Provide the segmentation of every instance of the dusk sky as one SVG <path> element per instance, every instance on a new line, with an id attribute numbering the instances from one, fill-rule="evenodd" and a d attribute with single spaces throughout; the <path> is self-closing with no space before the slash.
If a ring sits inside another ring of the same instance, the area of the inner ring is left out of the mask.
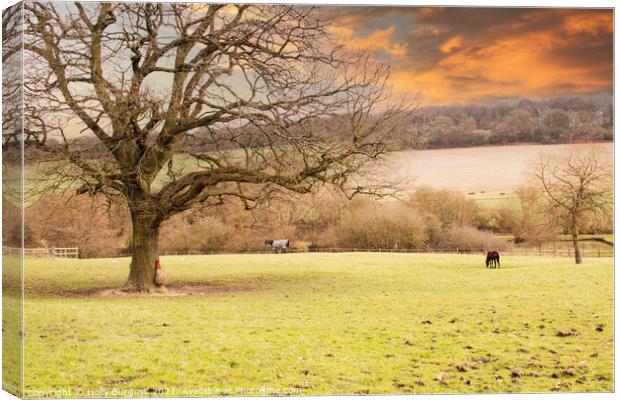
<path id="1" fill-rule="evenodd" d="M 500 99 L 528 97 L 538 98 L 556 95 L 593 92 L 611 90 L 613 83 L 613 10 L 518 8 L 440 8 L 355 6 L 330 8 L 326 11 L 336 19 L 329 29 L 349 46 L 369 50 L 390 58 L 394 70 L 392 82 L 396 88 L 411 92 L 420 91 L 424 94 L 424 105 L 491 101 Z"/>

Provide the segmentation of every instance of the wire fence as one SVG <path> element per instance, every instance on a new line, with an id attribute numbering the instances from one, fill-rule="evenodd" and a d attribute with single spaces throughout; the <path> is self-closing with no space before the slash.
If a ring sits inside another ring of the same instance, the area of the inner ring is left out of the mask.
<path id="1" fill-rule="evenodd" d="M 401 253 L 424 254 L 486 254 L 487 249 L 438 249 L 434 248 L 414 249 L 394 248 L 390 249 L 378 248 L 335 248 L 288 249 L 284 253 Z M 531 248 L 513 248 L 500 251 L 500 256 L 541 256 L 564 257 L 574 257 L 574 250 L 570 248 L 559 249 Z M 55 248 L 23 248 L 23 255 L 30 258 L 79 258 L 79 248 Z M 159 252 L 163 256 L 178 256 L 244 254 L 273 254 L 274 250 L 266 249 L 264 250 L 230 251 L 167 251 Z M 582 257 L 614 257 L 613 248 L 607 249 L 586 249 L 581 250 Z M 3 256 L 20 256 L 22 252 L 21 248 L 3 246 Z M 104 257 L 94 257 L 97 258 L 130 257 L 132 253 L 123 253 Z"/>
<path id="2" fill-rule="evenodd" d="M 424 249 L 408 249 L 398 248 L 394 249 L 374 248 L 316 248 L 314 249 L 288 249 L 284 253 L 354 253 L 358 252 L 365 253 L 399 253 L 430 254 L 434 253 L 441 254 L 486 254 L 487 249 L 438 249 L 434 248 Z M 500 251 L 500 254 L 506 256 L 544 256 L 567 257 L 574 257 L 574 250 L 570 248 L 566 249 L 521 248 Z M 236 254 L 273 254 L 274 250 L 253 250 L 232 252 L 220 251 L 191 251 L 161 252 L 160 254 L 166 256 L 213 255 Z M 584 257 L 613 257 L 614 254 L 613 249 L 582 249 L 580 254 Z M 123 256 L 129 256 L 132 254 L 126 254 Z"/>

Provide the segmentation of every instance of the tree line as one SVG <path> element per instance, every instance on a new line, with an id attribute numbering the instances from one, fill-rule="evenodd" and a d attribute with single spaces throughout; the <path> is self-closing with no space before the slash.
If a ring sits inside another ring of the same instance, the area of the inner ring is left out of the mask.
<path id="1" fill-rule="evenodd" d="M 228 203 L 216 208 L 198 207 L 174 216 L 163 224 L 158 240 L 161 253 L 266 251 L 263 241 L 269 238 L 289 238 L 298 249 L 335 247 L 374 249 L 453 249 L 470 250 L 491 249 L 502 250 L 512 246 L 539 247 L 552 245 L 563 234 L 573 235 L 575 228 L 565 209 L 551 204 L 539 186 L 529 185 L 515 190 L 514 197 L 499 204 L 487 205 L 468 198 L 464 193 L 421 187 L 404 199 L 377 201 L 365 196 L 349 201 L 333 191 L 323 191 L 315 196 L 268 202 L 250 211 L 244 211 L 240 204 Z M 131 250 L 131 222 L 128 209 L 119 204 L 107 204 L 104 197 L 70 197 L 48 193 L 25 209 L 25 247 L 63 246 L 80 248 L 81 257 L 108 257 L 128 254 Z M 596 214 L 584 207 L 579 212 L 578 234 L 596 234 L 613 232 L 611 213 Z M 20 246 L 18 219 L 11 216 L 20 211 L 6 201 L 2 204 L 5 227 L 5 245 Z"/>
<path id="2" fill-rule="evenodd" d="M 529 99 L 492 104 L 478 104 L 426 107 L 414 115 L 395 132 L 394 147 L 400 149 L 427 149 L 522 143 L 565 143 L 603 141 L 613 140 L 613 101 L 610 93 L 593 94 L 550 98 L 537 101 Z"/>
<path id="3" fill-rule="evenodd" d="M 387 150 L 414 150 L 526 143 L 557 144 L 608 141 L 613 140 L 613 101 L 610 93 L 591 94 L 549 98 L 538 101 L 528 99 L 499 103 L 422 107 L 393 127 L 386 141 Z M 216 145 L 203 139 L 206 132 L 187 135 L 179 144 L 180 152 L 205 152 L 226 149 L 243 149 L 241 145 L 234 142 Z M 316 136 L 350 142 L 350 134 L 323 128 L 342 125 L 343 116 L 317 117 L 314 125 L 317 129 Z M 72 145 L 85 158 L 100 158 L 106 154 L 106 150 L 96 137 L 85 136 L 71 139 Z M 235 128 L 239 137 L 256 137 L 259 129 L 250 124 Z M 48 154 L 31 146 L 29 155 L 35 159 L 45 158 Z M 60 145 L 55 138 L 47 138 L 48 146 Z M 3 154 L 10 159 L 10 151 Z"/>

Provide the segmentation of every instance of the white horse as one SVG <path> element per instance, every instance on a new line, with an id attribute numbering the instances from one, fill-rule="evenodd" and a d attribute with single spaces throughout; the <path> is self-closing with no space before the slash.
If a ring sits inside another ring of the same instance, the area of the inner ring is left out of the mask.
<path id="1" fill-rule="evenodd" d="M 274 253 L 278 254 L 278 250 L 281 253 L 285 253 L 287 249 L 288 249 L 290 244 L 290 240 L 284 239 L 280 240 L 265 240 L 265 245 L 271 245 L 274 252 Z"/>

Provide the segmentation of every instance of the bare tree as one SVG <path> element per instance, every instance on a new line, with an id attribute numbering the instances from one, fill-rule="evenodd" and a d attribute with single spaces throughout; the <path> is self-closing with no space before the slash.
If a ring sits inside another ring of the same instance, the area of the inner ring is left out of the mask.
<path id="1" fill-rule="evenodd" d="M 19 138 L 18 133 L 21 133 L 22 97 L 22 76 L 23 66 L 21 57 L 22 45 L 22 9 L 18 6 L 12 6 L 3 11 L 2 20 L 2 51 L 3 75 L 2 96 L 3 104 L 2 111 L 3 121 L 2 125 L 4 145 L 19 145 Z"/>
<path id="2" fill-rule="evenodd" d="M 131 244 L 132 258 L 126 290 L 149 291 L 153 286 L 159 227 L 167 218 L 197 205 L 215 206 L 231 198 L 240 199 L 247 209 L 287 192 L 310 193 L 319 185 L 332 185 L 351 196 L 360 193 L 377 193 L 380 188 L 364 186 L 354 176 L 366 162 L 379 159 L 385 151 L 385 137 L 412 108 L 406 102 L 395 102 L 386 84 L 390 67 L 362 53 L 350 51 L 333 43 L 326 29 L 328 22 L 316 9 L 290 6 L 190 4 L 45 3 L 29 2 L 25 4 L 26 102 L 40 112 L 25 122 L 61 144 L 45 146 L 54 157 L 53 167 L 45 177 L 58 189 L 77 188 L 76 194 L 100 194 L 125 202 L 130 210 L 133 229 Z M 96 137 L 96 144 L 87 150 L 76 146 L 78 136 Z"/>
<path id="3" fill-rule="evenodd" d="M 573 154 L 564 158 L 549 158 L 541 160 L 537 168 L 535 175 L 542 186 L 548 202 L 549 210 L 559 216 L 564 227 L 572 236 L 576 264 L 583 263 L 579 244 L 579 235 L 585 219 L 590 215 L 607 214 L 611 212 L 613 191 L 612 184 L 612 170 L 610 164 L 604 161 L 599 153 L 593 150 L 577 154 Z"/>

